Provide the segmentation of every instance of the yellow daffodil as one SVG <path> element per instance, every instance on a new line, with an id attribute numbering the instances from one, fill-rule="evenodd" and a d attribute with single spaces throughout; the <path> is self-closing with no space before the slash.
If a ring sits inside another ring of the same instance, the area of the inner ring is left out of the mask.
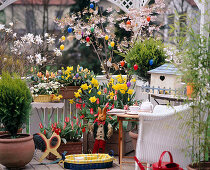
<path id="1" fill-rule="evenodd" d="M 100 95 L 101 95 L 101 91 L 98 91 L 97 94 Z"/>
<path id="2" fill-rule="evenodd" d="M 82 93 L 82 90 L 80 89 L 79 88 L 78 93 Z"/>
<path id="3" fill-rule="evenodd" d="M 134 90 L 133 89 L 129 89 L 127 93 L 131 95 L 132 93 L 133 95 Z"/>
<path id="4" fill-rule="evenodd" d="M 69 101 L 70 104 L 73 104 L 74 102 L 73 98 L 72 100 L 71 98 Z"/>
<path id="5" fill-rule="evenodd" d="M 92 85 L 87 86 L 90 88 L 92 88 Z"/>
<path id="6" fill-rule="evenodd" d="M 130 81 L 132 82 L 136 82 L 136 79 L 134 78 Z"/>
<path id="7" fill-rule="evenodd" d="M 88 87 L 87 83 L 83 84 L 82 83 L 81 87 L 83 90 L 87 90 L 88 88 Z"/>
<path id="8" fill-rule="evenodd" d="M 121 90 L 119 91 L 123 94 L 125 94 L 125 90 Z"/>
<path id="9" fill-rule="evenodd" d="M 74 96 L 77 98 L 81 96 L 79 92 L 74 92 Z"/>
<path id="10" fill-rule="evenodd" d="M 98 82 L 95 78 L 92 78 L 91 83 L 95 86 L 93 87 L 98 87 L 99 83 Z"/>
<path id="11" fill-rule="evenodd" d="M 115 95 L 113 91 L 110 93 L 110 96 L 114 96 Z"/>
<path id="12" fill-rule="evenodd" d="M 95 96 L 91 97 L 89 99 L 91 103 L 93 103 L 97 100 Z"/>

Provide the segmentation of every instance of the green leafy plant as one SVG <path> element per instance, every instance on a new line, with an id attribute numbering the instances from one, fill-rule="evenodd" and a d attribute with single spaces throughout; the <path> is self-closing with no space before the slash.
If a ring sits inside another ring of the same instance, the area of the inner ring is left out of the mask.
<path id="1" fill-rule="evenodd" d="M 19 128 L 21 128 L 23 124 L 27 122 L 31 108 L 32 97 L 29 89 L 27 86 L 26 82 L 16 75 L 13 75 L 13 77 L 8 73 L 4 72 L 0 80 L 0 121 L 3 125 L 6 131 L 10 131 L 8 132 L 10 133 L 12 138 L 14 138 L 17 136 L 17 132 Z"/>
<path id="2" fill-rule="evenodd" d="M 146 72 L 157 67 L 165 63 L 166 56 L 164 50 L 163 51 L 164 47 L 163 44 L 161 40 L 157 40 L 153 38 L 148 38 L 150 39 L 141 40 L 137 41 L 133 46 L 128 52 L 126 56 L 125 54 L 125 59 L 128 64 L 128 66 L 133 66 L 136 64 L 138 65 L 138 69 L 135 71 L 133 67 L 130 67 L 129 72 L 131 74 L 137 74 L 139 78 L 145 81 L 147 81 L 149 80 L 149 76 Z"/>
<path id="3" fill-rule="evenodd" d="M 40 132 L 44 134 L 47 138 L 50 138 L 53 133 L 54 132 L 59 135 L 64 143 L 69 142 L 76 142 L 80 140 L 82 136 L 82 133 L 85 132 L 85 127 L 82 123 L 82 121 L 83 117 L 78 118 L 74 117 L 72 121 L 70 121 L 69 117 L 66 117 L 63 123 L 62 119 L 61 121 L 56 123 L 57 122 L 55 122 L 50 125 L 49 123 L 48 127 L 43 127 L 42 123 L 39 124 L 40 128 Z"/>
<path id="4" fill-rule="evenodd" d="M 209 161 L 209 150 L 210 142 L 209 138 L 210 134 L 210 120 L 209 111 L 210 105 L 209 86 L 210 78 L 209 74 L 210 48 L 210 41 L 209 37 L 204 36 L 194 30 L 192 25 L 196 20 L 191 21 L 188 17 L 189 25 L 181 25 L 183 26 L 182 30 L 185 30 L 184 34 L 185 36 L 180 36 L 174 37 L 175 41 L 178 42 L 177 48 L 181 51 L 177 54 L 179 56 L 179 60 L 182 64 L 178 64 L 179 69 L 182 73 L 182 80 L 186 85 L 190 84 L 193 90 L 189 100 L 187 102 L 192 108 L 192 112 L 189 113 L 189 119 L 185 120 L 185 124 L 189 127 L 188 130 L 190 137 L 188 143 L 187 153 L 191 158 L 191 167 L 195 168 L 202 169 L 206 166 L 205 163 Z M 204 30 L 209 36 L 210 31 L 209 27 L 204 26 L 205 30 Z M 175 26 L 171 28 L 174 30 L 179 29 Z"/>

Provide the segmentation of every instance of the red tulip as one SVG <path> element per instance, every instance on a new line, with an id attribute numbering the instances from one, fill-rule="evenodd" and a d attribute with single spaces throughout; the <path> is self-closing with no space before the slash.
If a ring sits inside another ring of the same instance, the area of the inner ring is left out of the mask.
<path id="1" fill-rule="evenodd" d="M 42 123 L 40 121 L 39 126 L 41 130 L 43 127 Z"/>
<path id="2" fill-rule="evenodd" d="M 61 129 L 59 127 L 58 132 L 61 133 Z"/>
<path id="3" fill-rule="evenodd" d="M 81 123 L 80 121 L 79 127 L 81 128 Z"/>
<path id="4" fill-rule="evenodd" d="M 57 123 L 55 121 L 54 125 L 55 129 L 57 127 Z"/>
<path id="5" fill-rule="evenodd" d="M 77 117 L 73 116 L 74 119 L 77 119 L 75 118 Z"/>
<path id="6" fill-rule="evenodd" d="M 77 126 L 79 123 L 79 119 L 77 117 L 76 122 Z"/>
<path id="7" fill-rule="evenodd" d="M 59 135 L 59 129 L 56 128 L 55 131 L 56 134 Z"/>
<path id="8" fill-rule="evenodd" d="M 86 116 L 82 115 L 81 114 L 80 119 L 82 119 Z"/>
<path id="9" fill-rule="evenodd" d="M 114 103 L 111 107 L 112 110 L 114 107 Z"/>
<path id="10" fill-rule="evenodd" d="M 105 106 L 107 109 L 109 106 L 109 102 L 107 102 Z"/>
<path id="11" fill-rule="evenodd" d="M 65 121 L 67 124 L 70 120 L 69 117 L 65 117 Z"/>
<path id="12" fill-rule="evenodd" d="M 73 120 L 71 123 L 72 129 L 73 131 L 73 125 L 74 127 L 73 122 Z"/>
<path id="13" fill-rule="evenodd" d="M 100 103 L 99 98 L 97 98 L 96 103 L 97 104 L 99 104 Z"/>
<path id="14" fill-rule="evenodd" d="M 83 103 L 83 109 L 85 107 L 85 103 Z"/>
<path id="15" fill-rule="evenodd" d="M 93 114 L 94 113 L 93 108 L 90 108 L 90 114 Z"/>
<path id="16" fill-rule="evenodd" d="M 76 108 L 81 110 L 81 104 L 78 104 L 77 102 L 76 107 Z"/>
<path id="17" fill-rule="evenodd" d="M 46 130 L 44 130 L 44 135 L 46 135 Z"/>
<path id="18" fill-rule="evenodd" d="M 66 123 L 64 122 L 63 130 L 64 129 L 66 128 Z"/>
<path id="19" fill-rule="evenodd" d="M 151 19 L 150 16 L 147 16 L 147 20 L 149 23 Z"/>
<path id="20" fill-rule="evenodd" d="M 82 130 L 83 134 L 86 130 L 85 127 L 83 127 Z"/>

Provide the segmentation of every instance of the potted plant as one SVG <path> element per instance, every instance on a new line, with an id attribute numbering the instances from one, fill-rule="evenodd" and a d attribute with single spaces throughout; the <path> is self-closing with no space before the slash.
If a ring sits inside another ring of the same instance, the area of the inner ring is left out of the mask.
<path id="1" fill-rule="evenodd" d="M 130 68 L 129 70 L 130 74 L 134 74 L 138 75 L 139 78 L 145 81 L 148 81 L 149 79 L 149 74 L 147 73 L 148 71 L 157 67 L 165 63 L 166 56 L 164 50 L 163 42 L 154 38 L 147 38 L 149 39 L 140 40 L 136 42 L 133 46 L 128 52 L 125 56 L 125 59 L 128 64 L 128 65 Z M 130 66 L 135 66 L 135 64 L 141 68 L 137 69 L 133 68 Z"/>
<path id="2" fill-rule="evenodd" d="M 69 117 L 66 117 L 64 121 L 56 122 L 49 124 L 48 127 L 43 127 L 42 123 L 39 124 L 40 128 L 40 132 L 44 134 L 47 138 L 50 138 L 53 133 L 54 132 L 59 135 L 60 135 L 62 141 L 60 146 L 59 146 L 57 151 L 61 154 L 65 151 L 67 151 L 67 155 L 74 154 L 81 154 L 82 152 L 82 140 L 81 142 L 82 133 L 85 132 L 85 127 L 82 123 L 82 121 L 83 117 L 78 118 L 74 117 L 72 121 L 70 121 Z M 52 154 L 49 154 L 47 158 L 51 160 L 57 159 L 55 158 L 57 157 Z"/>
<path id="3" fill-rule="evenodd" d="M 63 97 L 65 99 L 73 99 L 74 97 L 74 92 L 76 92 L 79 88 L 80 85 L 84 83 L 88 83 L 94 75 L 93 71 L 88 70 L 87 68 L 85 69 L 84 69 L 78 65 L 76 68 L 76 70 L 75 71 L 73 66 L 70 67 L 69 65 L 65 70 L 63 66 L 62 68 L 63 69 L 58 71 L 58 75 L 55 79 L 65 87 L 60 88 L 60 93 Z"/>
<path id="4" fill-rule="evenodd" d="M 63 86 L 58 82 L 57 82 L 55 78 L 55 74 L 51 72 L 51 75 L 47 70 L 45 75 L 40 72 L 38 72 L 36 76 L 32 76 L 31 79 L 32 80 L 30 89 L 31 91 L 32 97 L 33 95 L 34 102 L 44 102 L 59 101 L 63 97 L 58 95 L 57 95 L 59 91 L 59 88 Z"/>
<path id="5" fill-rule="evenodd" d="M 22 167 L 31 161 L 35 149 L 33 140 L 33 136 L 26 134 L 17 134 L 18 130 L 27 122 L 31 108 L 32 97 L 29 89 L 27 86 L 26 82 L 16 75 L 11 76 L 9 73 L 4 72 L 0 80 L 0 122 L 4 125 L 5 130 L 9 132 L 9 135 L 0 135 L 0 163 L 5 166 L 9 168 L 18 167 Z"/>
<path id="6" fill-rule="evenodd" d="M 179 47 L 182 47 L 180 54 L 181 57 L 180 60 L 182 62 L 179 66 L 179 68 L 182 73 L 182 78 L 183 82 L 187 85 L 192 85 L 193 89 L 191 92 L 190 98 L 191 98 L 188 102 L 192 108 L 192 113 L 189 113 L 189 119 L 185 120 L 186 125 L 189 127 L 188 130 L 190 137 L 188 143 L 187 153 L 191 158 L 191 164 L 187 167 L 189 170 L 196 169 L 210 169 L 209 154 L 209 145 L 210 147 L 209 138 L 210 123 L 209 108 L 209 104 L 210 100 L 209 93 L 209 84 L 210 80 L 209 73 L 209 58 L 210 54 L 209 43 L 209 37 L 203 36 L 195 32 L 190 26 L 185 28 L 187 36 L 183 37 L 179 37 Z M 209 26 L 205 31 L 209 34 L 210 32 Z"/>
<path id="7" fill-rule="evenodd" d="M 132 88 L 134 84 L 135 80 L 135 79 L 130 80 L 132 81 L 127 81 L 126 77 L 124 78 L 123 79 L 122 75 L 117 75 L 116 79 L 112 78 L 110 79 L 109 83 L 101 85 L 99 83 L 95 78 L 92 78 L 91 83 L 90 85 L 86 84 L 82 84 L 80 89 L 75 93 L 76 108 L 79 110 L 79 115 L 84 116 L 84 120 L 86 120 L 86 123 L 93 123 L 97 117 L 98 115 L 98 107 L 107 107 L 107 111 L 108 110 L 115 108 L 120 109 L 128 109 L 128 106 L 133 105 L 134 101 L 135 94 L 133 89 Z M 106 120 L 111 124 L 114 130 L 114 134 L 112 138 L 107 141 L 116 152 L 117 154 L 118 148 L 117 150 L 118 146 L 117 143 L 114 143 L 113 139 L 116 139 L 118 135 L 118 125 L 117 116 L 107 116 Z M 128 122 L 124 120 L 123 125 L 124 129 L 127 129 L 127 126 Z M 94 143 L 89 142 L 88 144 L 88 148 L 92 149 L 92 144 Z M 89 135 L 89 137 L 88 141 L 92 140 Z"/>

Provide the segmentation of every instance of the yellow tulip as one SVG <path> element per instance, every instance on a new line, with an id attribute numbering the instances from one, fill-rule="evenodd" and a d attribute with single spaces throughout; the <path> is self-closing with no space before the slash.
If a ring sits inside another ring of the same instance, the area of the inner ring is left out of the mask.
<path id="1" fill-rule="evenodd" d="M 110 45 L 112 46 L 110 47 L 114 47 L 115 45 L 116 44 L 112 41 Z"/>
<path id="2" fill-rule="evenodd" d="M 64 50 L 64 46 L 63 43 L 60 47 L 60 50 Z"/>
<path id="3" fill-rule="evenodd" d="M 107 34 L 105 37 L 105 40 L 108 40 L 109 38 L 109 36 Z"/>

